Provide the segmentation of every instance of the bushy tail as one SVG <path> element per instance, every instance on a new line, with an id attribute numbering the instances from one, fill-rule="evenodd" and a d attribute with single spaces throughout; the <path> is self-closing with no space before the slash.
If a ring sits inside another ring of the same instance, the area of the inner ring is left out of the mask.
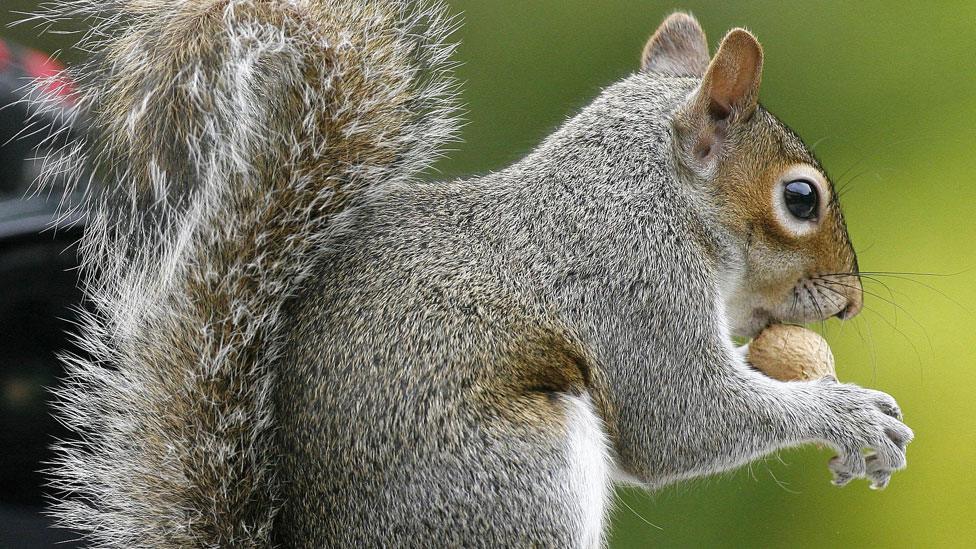
<path id="1" fill-rule="evenodd" d="M 81 45 L 92 52 L 92 61 L 74 72 L 90 134 L 55 170 L 94 174 L 102 182 L 83 205 L 89 219 L 83 247 L 87 296 L 92 306 L 78 337 L 86 355 L 68 358 L 71 378 L 59 394 L 60 415 L 79 435 L 78 440 L 60 444 L 54 472 L 60 495 L 53 511 L 65 526 L 82 531 L 99 547 L 244 547 L 269 545 L 278 504 L 273 450 L 267 440 L 274 425 L 269 399 L 280 344 L 276 333 L 284 302 L 298 291 L 319 249 L 328 244 L 336 213 L 369 187 L 411 178 L 437 158 L 440 146 L 455 136 L 455 96 L 446 37 L 453 24 L 438 3 L 387 0 L 69 0 L 53 8 L 59 16 L 96 22 Z"/>

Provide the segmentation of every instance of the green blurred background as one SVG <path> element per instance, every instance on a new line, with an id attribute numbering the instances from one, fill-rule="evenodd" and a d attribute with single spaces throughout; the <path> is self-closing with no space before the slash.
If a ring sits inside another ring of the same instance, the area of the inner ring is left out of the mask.
<path id="1" fill-rule="evenodd" d="M 677 9 L 693 11 L 708 34 L 712 48 L 730 27 L 744 26 L 756 33 L 767 52 L 761 100 L 811 144 L 836 182 L 844 188 L 843 202 L 863 270 L 902 273 L 866 281 L 867 308 L 854 322 L 831 321 L 821 328 L 832 344 L 842 379 L 887 391 L 898 398 L 917 437 L 909 450 L 909 469 L 896 475 L 887 491 L 873 493 L 862 480 L 841 490 L 828 484 L 827 451 L 810 448 L 785 452 L 736 472 L 647 494 L 636 490 L 621 490 L 613 517 L 611 547 L 759 546 L 764 547 L 976 547 L 976 333 L 976 222 L 976 1 L 960 0 L 941 2 L 599 1 L 456 0 L 449 3 L 464 17 L 459 54 L 468 122 L 459 149 L 439 166 L 444 177 L 498 169 L 518 158 L 607 85 L 634 70 L 644 42 L 664 16 Z M 51 51 L 63 47 L 71 39 L 53 35 L 39 38 L 31 27 L 0 28 L 0 36 Z M 34 1 L 4 0 L 3 24 L 16 18 L 6 10 L 29 9 Z"/>

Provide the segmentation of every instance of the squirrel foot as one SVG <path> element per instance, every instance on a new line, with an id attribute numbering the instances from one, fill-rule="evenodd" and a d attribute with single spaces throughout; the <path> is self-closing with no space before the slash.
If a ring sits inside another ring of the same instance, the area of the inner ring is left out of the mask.
<path id="1" fill-rule="evenodd" d="M 892 474 L 906 466 L 906 447 L 914 436 L 913 431 L 901 421 L 902 415 L 900 408 L 892 397 L 885 393 L 848 384 L 837 383 L 833 378 L 826 378 L 816 384 L 820 389 L 819 394 L 831 411 L 823 417 L 827 420 L 820 437 L 839 452 L 838 456 L 830 460 L 829 467 L 834 476 L 833 483 L 841 487 L 858 478 L 870 479 L 873 490 L 886 488 Z M 868 449 L 867 455 L 862 451 Z"/>

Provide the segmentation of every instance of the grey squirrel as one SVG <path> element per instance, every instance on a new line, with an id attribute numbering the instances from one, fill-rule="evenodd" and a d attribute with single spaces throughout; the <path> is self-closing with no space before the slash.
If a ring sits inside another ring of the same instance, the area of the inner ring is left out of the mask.
<path id="1" fill-rule="evenodd" d="M 913 436 L 890 395 L 833 380 L 783 383 L 752 370 L 732 342 L 775 322 L 804 322 L 857 315 L 862 300 L 856 260 L 832 184 L 801 140 L 758 103 L 763 51 L 749 31 L 732 29 L 711 58 L 702 29 L 690 15 L 673 13 L 650 38 L 638 71 L 607 88 L 524 159 L 497 173 L 459 181 L 423 182 L 418 175 L 458 133 L 449 34 L 454 21 L 438 2 L 341 0 L 74 0 L 61 13 L 95 22 L 84 44 L 94 57 L 74 72 L 90 134 L 68 156 L 107 182 L 79 206 L 89 217 L 83 245 L 89 312 L 79 336 L 87 355 L 69 358 L 72 379 L 59 391 L 61 416 L 80 436 L 60 445 L 55 484 L 62 492 L 52 512 L 98 547 L 601 546 L 614 481 L 652 488 L 733 468 L 781 448 L 819 441 L 839 451 L 830 465 L 838 485 L 863 476 L 880 488 L 905 464 L 905 448 Z"/>

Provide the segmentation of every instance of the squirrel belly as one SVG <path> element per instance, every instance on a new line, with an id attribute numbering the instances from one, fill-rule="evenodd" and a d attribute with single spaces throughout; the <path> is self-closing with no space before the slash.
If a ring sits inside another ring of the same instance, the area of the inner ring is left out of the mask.
<path id="1" fill-rule="evenodd" d="M 518 199 L 502 196 L 514 188 L 504 181 L 477 181 L 405 185 L 374 195 L 369 204 L 348 210 L 350 231 L 338 238 L 306 290 L 289 304 L 285 316 L 295 321 L 282 338 L 297 343 L 284 350 L 276 379 L 276 447 L 289 449 L 281 455 L 280 472 L 286 478 L 280 522 L 293 526 L 284 532 L 283 545 L 372 545 L 410 543 L 437 531 L 437 546 L 486 545 L 595 546 L 602 535 L 610 488 L 607 472 L 611 463 L 605 426 L 590 395 L 593 359 L 507 264 L 518 251 L 488 238 Z"/>

